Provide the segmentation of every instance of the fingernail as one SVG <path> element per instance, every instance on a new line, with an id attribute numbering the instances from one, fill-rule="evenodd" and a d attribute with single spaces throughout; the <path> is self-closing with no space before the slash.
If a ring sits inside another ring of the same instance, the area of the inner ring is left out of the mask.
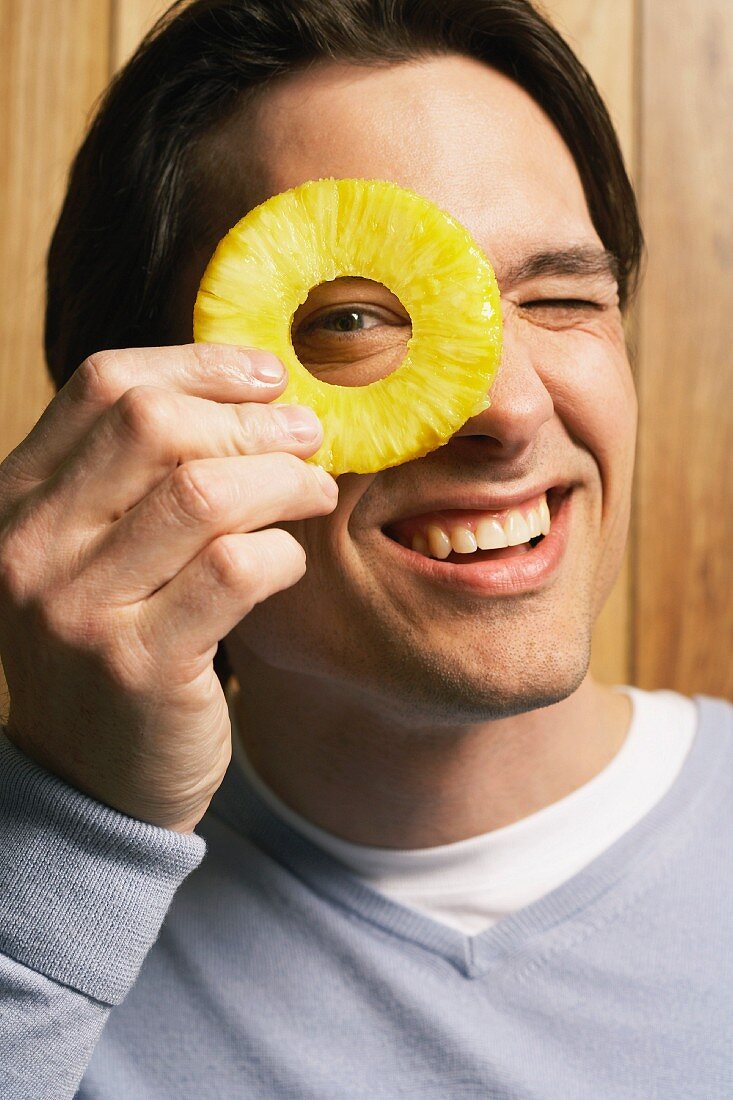
<path id="1" fill-rule="evenodd" d="M 266 352 L 246 352 L 249 361 L 249 365 L 252 376 L 268 384 L 276 384 L 283 380 L 285 372 L 283 364 L 276 356 Z"/>
<path id="2" fill-rule="evenodd" d="M 274 406 L 275 412 L 285 432 L 301 442 L 310 442 L 321 434 L 321 425 L 315 414 L 308 407 L 293 405 L 283 404 Z"/>

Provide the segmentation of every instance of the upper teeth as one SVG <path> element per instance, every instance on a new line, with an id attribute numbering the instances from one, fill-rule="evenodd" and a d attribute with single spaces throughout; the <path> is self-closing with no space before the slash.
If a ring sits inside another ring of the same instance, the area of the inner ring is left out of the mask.
<path id="1" fill-rule="evenodd" d="M 468 554 L 480 549 L 494 549 L 522 544 L 539 535 L 547 535 L 551 529 L 550 514 L 545 494 L 526 512 L 517 508 L 509 510 L 501 520 L 495 512 L 476 513 L 475 519 L 460 522 L 442 521 L 438 523 L 427 520 L 411 537 L 411 550 L 443 560 L 453 551 L 462 554 Z"/>

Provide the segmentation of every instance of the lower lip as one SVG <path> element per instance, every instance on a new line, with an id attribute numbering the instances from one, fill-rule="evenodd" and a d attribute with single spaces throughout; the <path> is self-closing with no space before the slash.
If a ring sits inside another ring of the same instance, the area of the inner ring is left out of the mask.
<path id="1" fill-rule="evenodd" d="M 541 589 L 550 583 L 559 570 L 567 546 L 573 491 L 569 490 L 558 499 L 551 520 L 551 530 L 536 547 L 516 557 L 479 562 L 467 560 L 465 564 L 456 564 L 427 557 L 411 550 L 387 536 L 383 536 L 401 561 L 425 578 L 458 590 L 493 596 L 510 596 Z"/>

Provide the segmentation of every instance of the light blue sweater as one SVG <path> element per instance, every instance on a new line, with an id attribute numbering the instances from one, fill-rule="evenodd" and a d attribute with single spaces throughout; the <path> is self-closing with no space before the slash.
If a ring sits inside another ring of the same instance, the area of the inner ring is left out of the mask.
<path id="1" fill-rule="evenodd" d="M 4 1100 L 290 1100 L 729 1100 L 733 1097 L 733 705 L 697 696 L 700 719 L 696 740 L 677 780 L 655 808 L 581 872 L 536 902 L 471 938 L 378 894 L 274 816 L 232 767 L 195 837 L 186 837 L 138 822 L 88 798 L 37 767 L 0 736 L 0 1097 Z"/>

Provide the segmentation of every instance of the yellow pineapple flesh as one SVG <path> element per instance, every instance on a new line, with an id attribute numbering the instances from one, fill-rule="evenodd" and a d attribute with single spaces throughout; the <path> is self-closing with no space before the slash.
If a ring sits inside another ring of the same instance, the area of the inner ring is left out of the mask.
<path id="1" fill-rule="evenodd" d="M 242 217 L 219 244 L 202 278 L 194 310 L 194 339 L 270 350 L 284 362 L 290 378 L 280 401 L 311 406 L 324 426 L 323 445 L 309 459 L 335 475 L 345 472 L 374 472 L 422 456 L 443 444 L 469 417 L 489 406 L 488 392 L 499 368 L 502 340 L 499 292 L 491 266 L 465 227 L 425 198 L 387 181 L 354 179 L 325 179 L 306 183 L 271 198 Z M 398 297 L 411 317 L 412 331 L 404 360 L 391 374 L 363 386 L 339 386 L 319 380 L 300 363 L 292 344 L 291 321 L 313 287 L 347 275 L 378 281 Z"/>

